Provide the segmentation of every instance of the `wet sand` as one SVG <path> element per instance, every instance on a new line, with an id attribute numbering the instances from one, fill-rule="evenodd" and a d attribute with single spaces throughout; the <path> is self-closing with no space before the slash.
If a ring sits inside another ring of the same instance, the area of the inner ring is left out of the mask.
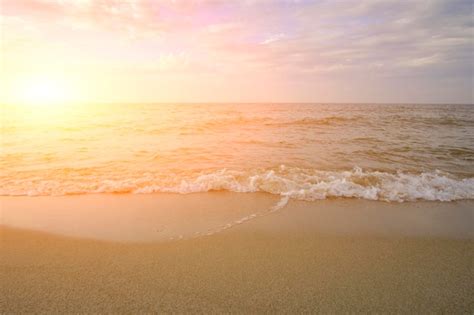
<path id="1" fill-rule="evenodd" d="M 474 239 L 472 229 L 474 203 L 470 201 L 452 203 L 426 202 L 402 204 L 356 200 L 333 200 L 309 203 L 290 201 L 286 207 L 274 212 L 267 211 L 280 199 L 263 194 L 210 193 L 191 195 L 115 195 L 30 198 L 1 198 L 2 214 L 0 272 L 0 313 L 124 312 L 242 312 L 249 313 L 272 312 L 292 313 L 299 312 L 419 312 L 472 313 L 474 309 Z M 195 235 L 197 231 L 212 231 L 255 213 L 260 214 L 249 220 L 208 236 Z M 180 234 L 183 240 L 168 240 Z"/>

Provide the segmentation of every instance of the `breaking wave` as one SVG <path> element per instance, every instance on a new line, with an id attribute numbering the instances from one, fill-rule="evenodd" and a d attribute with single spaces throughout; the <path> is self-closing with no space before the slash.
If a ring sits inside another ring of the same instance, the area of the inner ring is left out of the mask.
<path id="1" fill-rule="evenodd" d="M 291 199 L 311 201 L 332 198 L 357 198 L 371 200 L 396 201 L 396 202 L 421 200 L 448 201 L 467 199 L 474 199 L 474 178 L 458 178 L 450 174 L 438 171 L 415 174 L 403 172 L 390 173 L 379 171 L 366 171 L 356 167 L 351 170 L 341 171 L 326 171 L 281 166 L 273 169 L 233 170 L 224 169 L 213 171 L 205 171 L 187 174 L 158 174 L 150 173 L 120 175 L 124 178 L 112 178 L 104 174 L 92 176 L 73 176 L 63 177 L 48 175 L 46 180 L 30 177 L 0 180 L 0 196 L 29 196 L 104 193 L 126 193 L 145 194 L 161 192 L 183 194 L 214 191 L 226 191 L 243 193 L 262 192 L 278 195 Z"/>

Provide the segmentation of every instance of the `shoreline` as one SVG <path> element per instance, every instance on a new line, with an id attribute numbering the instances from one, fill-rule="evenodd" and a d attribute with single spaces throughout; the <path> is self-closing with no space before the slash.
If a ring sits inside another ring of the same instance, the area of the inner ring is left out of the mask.
<path id="1" fill-rule="evenodd" d="M 341 198 L 314 201 L 284 200 L 281 196 L 261 193 L 208 192 L 189 194 L 157 193 L 153 194 L 101 194 L 62 196 L 18 197 L 0 197 L 0 226 L 47 232 L 59 235 L 82 238 L 126 242 L 148 242 L 167 241 L 175 239 L 190 239 L 201 236 L 210 235 L 237 228 L 242 229 L 249 228 L 279 233 L 283 231 L 309 231 L 325 235 L 400 237 L 420 237 L 468 239 L 474 239 L 474 231 L 471 226 L 474 221 L 474 200 L 467 200 L 447 202 L 429 201 L 403 202 L 404 203 Z"/>
<path id="2" fill-rule="evenodd" d="M 208 312 L 215 313 L 316 313 L 472 313 L 474 309 L 474 276 L 471 269 L 474 256 L 474 238 L 467 228 L 471 226 L 473 201 L 450 203 L 427 202 L 394 204 L 356 200 L 330 200 L 314 203 L 290 201 L 284 208 L 252 219 L 210 236 L 168 241 L 159 238 L 144 227 L 154 227 L 153 218 L 162 220 L 169 228 L 184 234 L 196 227 L 207 228 L 210 222 L 217 225 L 263 210 L 267 211 L 280 200 L 267 195 L 213 193 L 205 195 L 156 195 L 145 198 L 141 195 L 121 197 L 115 195 L 97 198 L 72 198 L 70 203 L 61 198 L 2 200 L 2 220 L 16 220 L 17 227 L 0 226 L 1 253 L 0 260 L 0 313 L 135 313 L 139 312 L 184 313 Z M 69 237 L 56 229 L 65 222 Z M 70 217 L 63 211 L 68 204 Z M 138 239 L 129 239 L 138 232 Z"/>

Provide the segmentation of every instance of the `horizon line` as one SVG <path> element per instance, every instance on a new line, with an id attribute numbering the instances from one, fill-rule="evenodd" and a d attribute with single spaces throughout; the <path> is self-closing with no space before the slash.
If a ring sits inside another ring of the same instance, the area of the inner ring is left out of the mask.
<path id="1" fill-rule="evenodd" d="M 291 104 L 314 105 L 318 104 L 321 105 L 389 105 L 474 105 L 474 103 L 442 102 L 443 103 L 421 102 L 306 102 L 308 101 L 302 102 L 292 101 L 288 102 L 274 101 L 238 102 L 240 101 L 200 101 L 196 102 L 182 101 L 148 101 L 144 102 L 138 101 L 114 102 L 106 101 L 71 101 L 69 102 L 60 102 L 63 104 L 88 104 L 92 105 L 105 104 L 109 105 L 116 104 L 130 105 L 135 104 L 154 105 L 158 104 L 169 105 L 173 104 L 174 105 L 180 104 L 187 105 L 202 105 L 207 104 L 212 105 L 223 104 L 228 105 L 233 104 L 237 105 L 270 104 Z M 1 105 L 30 105 L 24 103 L 0 102 Z"/>

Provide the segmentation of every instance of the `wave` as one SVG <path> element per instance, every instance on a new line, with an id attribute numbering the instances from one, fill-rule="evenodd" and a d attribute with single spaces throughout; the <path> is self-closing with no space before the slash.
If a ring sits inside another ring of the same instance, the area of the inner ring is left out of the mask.
<path id="1" fill-rule="evenodd" d="M 362 120 L 362 117 L 353 117 L 331 116 L 320 118 L 306 118 L 288 121 L 280 122 L 269 122 L 264 125 L 271 126 L 284 126 L 305 125 L 324 126 L 340 124 Z"/>
<path id="2" fill-rule="evenodd" d="M 194 132 L 207 131 L 224 128 L 228 128 L 231 126 L 261 126 L 261 125 L 278 128 L 278 127 L 297 126 L 322 126 L 335 125 L 362 120 L 362 117 L 351 117 L 331 116 L 319 118 L 307 118 L 283 121 L 278 120 L 270 117 L 257 117 L 237 116 L 239 117 L 224 118 L 207 120 L 203 122 L 192 123 L 192 122 L 185 126 L 179 126 L 182 135 L 191 134 Z"/>
<path id="3" fill-rule="evenodd" d="M 457 178 L 449 174 L 438 171 L 415 174 L 402 172 L 392 173 L 377 171 L 365 171 L 357 167 L 351 170 L 341 171 L 325 171 L 281 166 L 273 169 L 233 170 L 224 169 L 190 174 L 121 174 L 124 178 L 102 176 L 73 176 L 74 180 L 63 178 L 52 178 L 45 180 L 40 178 L 10 179 L 3 178 L 0 182 L 0 196 L 29 196 L 104 193 L 126 193 L 145 194 L 162 192 L 183 194 L 216 191 L 226 191 L 243 193 L 262 192 L 278 195 L 292 199 L 311 201 L 332 198 L 357 198 L 371 200 L 396 201 L 398 202 L 422 200 L 447 201 L 466 199 L 474 199 L 474 178 Z"/>
<path id="4" fill-rule="evenodd" d="M 179 126 L 180 134 L 188 134 L 194 132 L 210 131 L 217 129 L 228 128 L 231 126 L 238 126 L 255 125 L 271 123 L 272 119 L 265 117 L 252 117 L 239 116 L 235 117 L 226 117 L 218 118 L 202 121 L 190 122 L 185 126 Z"/>
<path id="5" fill-rule="evenodd" d="M 450 116 L 442 115 L 437 116 L 433 117 L 414 116 L 396 115 L 390 115 L 386 117 L 387 122 L 393 122 L 395 121 L 399 123 L 410 124 L 410 125 L 417 124 L 422 124 L 428 126 L 446 126 L 451 127 L 449 126 L 465 127 L 472 126 L 474 123 L 473 119 Z"/>

